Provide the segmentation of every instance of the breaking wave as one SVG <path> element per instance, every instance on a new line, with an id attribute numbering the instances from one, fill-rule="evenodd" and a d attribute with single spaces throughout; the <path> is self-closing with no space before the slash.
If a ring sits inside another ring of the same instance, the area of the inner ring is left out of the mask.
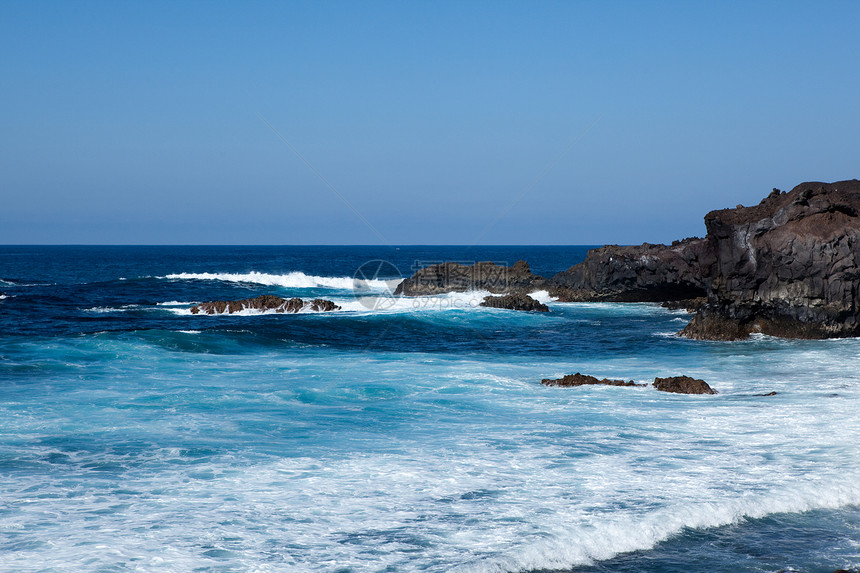
<path id="1" fill-rule="evenodd" d="M 365 289 L 382 290 L 393 289 L 402 279 L 377 279 L 361 280 L 359 284 L 351 277 L 330 277 L 310 275 L 297 271 L 284 274 L 271 274 L 252 271 L 248 273 L 182 273 L 170 274 L 159 278 L 173 280 L 202 280 L 238 283 L 246 283 L 289 288 L 327 288 L 345 290 L 351 290 L 359 286 Z"/>

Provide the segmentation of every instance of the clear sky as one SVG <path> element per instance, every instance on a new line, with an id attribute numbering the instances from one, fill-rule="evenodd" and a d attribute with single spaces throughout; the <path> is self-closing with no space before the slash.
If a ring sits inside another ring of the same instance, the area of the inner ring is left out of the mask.
<path id="1" fill-rule="evenodd" d="M 703 216 L 708 210 L 757 203 L 775 187 L 788 189 L 803 181 L 860 178 L 860 2 L 230 2 L 37 2 L 5 0 L 0 11 L 0 243 L 213 244 L 581 244 L 661 242 L 704 233 Z M 338 191 L 334 192 L 284 143 L 266 121 Z M 339 192 L 382 238 L 337 196 Z"/>

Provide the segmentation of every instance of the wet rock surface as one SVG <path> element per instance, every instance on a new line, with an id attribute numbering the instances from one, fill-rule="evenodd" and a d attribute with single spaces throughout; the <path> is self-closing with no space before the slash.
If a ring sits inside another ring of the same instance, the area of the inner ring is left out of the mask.
<path id="1" fill-rule="evenodd" d="M 191 308 L 191 314 L 231 314 L 247 310 L 264 311 L 272 311 L 280 313 L 296 313 L 306 308 L 309 310 L 323 312 L 341 309 L 341 307 L 328 300 L 322 299 L 316 299 L 306 302 L 300 298 L 285 299 L 274 295 L 262 295 L 254 298 L 231 301 L 212 301 L 199 304 Z"/>
<path id="2" fill-rule="evenodd" d="M 595 377 L 578 373 L 567 375 L 560 379 L 543 379 L 540 383 L 547 386 L 560 387 L 572 387 L 586 385 L 598 385 L 621 386 L 627 387 L 636 386 L 644 386 L 644 384 L 638 384 L 631 380 L 630 381 L 607 379 L 599 379 Z"/>
<path id="3" fill-rule="evenodd" d="M 685 376 L 679 376 L 664 378 L 656 377 L 653 386 L 660 391 L 673 393 L 692 394 L 718 394 L 704 380 L 691 378 L 693 377 Z"/>
<path id="4" fill-rule="evenodd" d="M 498 296 L 488 296 L 483 299 L 479 306 L 522 311 L 531 311 L 548 312 L 549 308 L 544 304 L 525 294 L 517 293 Z"/>

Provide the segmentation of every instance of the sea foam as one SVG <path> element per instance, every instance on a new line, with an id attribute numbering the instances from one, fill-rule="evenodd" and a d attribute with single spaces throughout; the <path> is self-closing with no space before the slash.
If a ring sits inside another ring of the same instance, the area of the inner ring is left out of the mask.
<path id="1" fill-rule="evenodd" d="M 297 271 L 284 274 L 271 274 L 252 271 L 247 273 L 182 273 L 170 274 L 159 278 L 174 280 L 202 280 L 257 284 L 271 286 L 302 289 L 311 288 L 327 288 L 343 290 L 352 290 L 356 288 L 381 290 L 394 289 L 401 279 L 364 279 L 358 280 L 351 277 L 330 277 L 310 275 Z"/>

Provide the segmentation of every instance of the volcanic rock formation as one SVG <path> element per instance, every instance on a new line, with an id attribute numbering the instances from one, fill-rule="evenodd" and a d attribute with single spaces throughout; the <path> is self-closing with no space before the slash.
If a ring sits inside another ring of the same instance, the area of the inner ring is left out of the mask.
<path id="1" fill-rule="evenodd" d="M 776 189 L 757 206 L 711 211 L 705 218 L 707 233 L 704 239 L 690 238 L 667 245 L 607 246 L 591 250 L 584 261 L 547 279 L 532 274 L 523 260 L 510 267 L 486 263 L 471 265 L 447 263 L 424 268 L 398 286 L 395 294 L 410 296 L 483 289 L 495 293 L 523 293 L 544 289 L 561 302 L 662 302 L 696 312 L 691 323 L 679 333 L 692 339 L 739 340 L 756 333 L 793 338 L 819 338 L 860 336 L 860 180 L 831 183 L 803 183 L 787 193 Z"/>
<path id="2" fill-rule="evenodd" d="M 499 296 L 486 296 L 480 306 L 495 308 L 524 311 L 533 311 L 548 312 L 549 308 L 544 304 L 525 294 L 519 293 L 515 293 Z"/>
<path id="3" fill-rule="evenodd" d="M 860 336 L 859 296 L 860 262 L 860 180 L 831 183 L 804 183 L 785 193 L 776 189 L 757 206 L 712 211 L 705 218 L 708 261 L 699 266 L 708 290 L 708 303 L 699 310 L 682 334 L 690 338 L 730 340 L 744 338 L 753 332 L 792 338 L 818 338 Z"/>
<path id="4" fill-rule="evenodd" d="M 609 245 L 589 251 L 585 261 L 555 275 L 547 281 L 548 291 L 562 302 L 652 302 L 675 301 L 700 297 L 707 293 L 699 270 L 700 260 L 705 254 L 706 244 L 704 239 L 690 238 L 668 245 L 645 244 L 638 246 L 625 246 Z"/>
<path id="5" fill-rule="evenodd" d="M 433 295 L 450 292 L 464 292 L 478 290 L 484 290 L 498 294 L 518 291 L 522 292 L 536 290 L 542 287 L 544 281 L 542 277 L 532 274 L 526 261 L 519 261 L 509 267 L 489 262 L 479 262 L 471 265 L 449 262 L 428 266 L 418 271 L 412 276 L 402 281 L 396 288 L 394 295 L 417 296 Z"/>
<path id="6" fill-rule="evenodd" d="M 560 379 L 543 379 L 540 383 L 547 386 L 568 387 L 572 387 L 584 385 L 598 385 L 621 386 L 629 387 L 630 386 L 645 386 L 642 384 L 635 384 L 632 380 L 628 381 L 609 379 L 599 379 L 595 377 L 578 373 L 567 375 Z"/>
<path id="7" fill-rule="evenodd" d="M 214 301 L 201 303 L 191 308 L 191 314 L 230 314 L 246 310 L 267 311 L 273 311 L 279 313 L 296 313 L 304 309 L 323 312 L 341 309 L 341 307 L 328 300 L 322 299 L 315 299 L 306 302 L 300 298 L 285 299 L 277 296 L 269 295 L 262 295 L 254 298 L 231 301 Z"/>
<path id="8" fill-rule="evenodd" d="M 704 380 L 692 378 L 688 376 L 675 376 L 677 377 L 660 378 L 656 377 L 653 385 L 657 390 L 672 393 L 695 394 L 718 394 Z"/>

